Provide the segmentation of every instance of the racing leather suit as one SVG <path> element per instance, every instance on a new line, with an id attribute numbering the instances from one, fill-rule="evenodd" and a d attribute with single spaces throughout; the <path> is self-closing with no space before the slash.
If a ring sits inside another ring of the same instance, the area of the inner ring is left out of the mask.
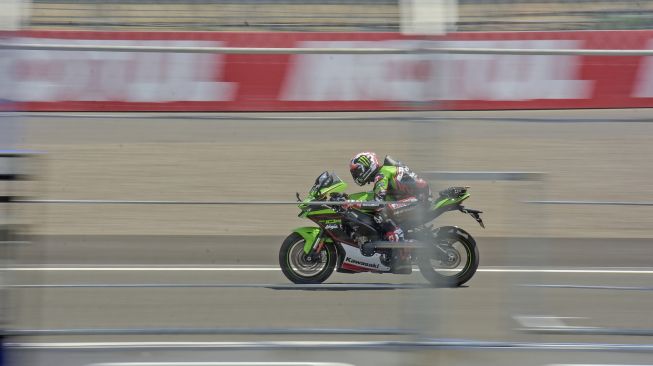
<path id="1" fill-rule="evenodd" d="M 385 206 L 378 212 L 376 218 L 382 228 L 386 240 L 395 242 L 404 241 L 404 234 L 399 225 L 403 220 L 419 215 L 422 209 L 428 206 L 431 196 L 430 188 L 427 182 L 419 177 L 401 162 L 397 161 L 386 155 L 383 165 L 378 171 L 373 181 L 374 201 L 393 201 L 397 202 Z"/>

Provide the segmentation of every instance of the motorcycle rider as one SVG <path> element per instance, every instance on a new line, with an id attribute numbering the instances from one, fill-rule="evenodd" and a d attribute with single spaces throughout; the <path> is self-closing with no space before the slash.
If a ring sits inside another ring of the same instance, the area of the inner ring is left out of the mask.
<path id="1" fill-rule="evenodd" d="M 385 240 L 395 242 L 401 242 L 405 240 L 403 231 L 397 223 L 420 214 L 421 209 L 427 207 L 431 199 L 431 192 L 428 183 L 419 177 L 404 164 L 391 158 L 387 155 L 381 165 L 376 154 L 372 152 L 361 152 L 353 157 L 350 163 L 350 172 L 356 184 L 362 186 L 373 182 L 374 201 L 392 201 L 396 203 L 384 205 L 375 215 L 375 219 L 383 231 Z M 374 255 L 372 247 L 372 252 L 364 247 L 360 249 L 363 255 Z M 352 201 L 348 207 L 358 208 L 362 204 Z"/>

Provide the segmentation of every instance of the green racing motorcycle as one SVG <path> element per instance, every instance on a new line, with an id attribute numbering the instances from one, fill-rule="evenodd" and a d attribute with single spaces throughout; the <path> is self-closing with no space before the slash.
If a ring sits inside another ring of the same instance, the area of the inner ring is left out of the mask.
<path id="1" fill-rule="evenodd" d="M 285 276 L 295 284 L 319 284 L 328 279 L 335 270 L 341 273 L 360 273 L 364 272 L 406 274 L 412 273 L 412 264 L 417 264 L 422 276 L 434 286 L 443 287 L 457 287 L 469 281 L 476 272 L 479 262 L 479 254 L 475 239 L 467 231 L 455 226 L 434 227 L 428 224 L 443 213 L 451 211 L 459 211 L 470 215 L 484 228 L 484 224 L 480 216 L 482 212 L 462 206 L 462 202 L 469 198 L 468 187 L 452 187 L 439 192 L 439 198 L 429 201 L 418 217 L 398 223 L 405 232 L 406 242 L 384 242 L 382 233 L 373 213 L 386 203 L 373 201 L 373 192 L 361 192 L 348 195 L 344 193 L 348 185 L 336 175 L 325 171 L 316 180 L 305 199 L 296 194 L 300 211 L 299 217 L 311 219 L 317 226 L 296 228 L 284 241 L 279 251 L 279 264 Z M 360 201 L 361 207 L 356 209 L 346 208 L 348 201 Z M 372 247 L 372 256 L 364 256 L 360 250 L 364 246 Z"/>

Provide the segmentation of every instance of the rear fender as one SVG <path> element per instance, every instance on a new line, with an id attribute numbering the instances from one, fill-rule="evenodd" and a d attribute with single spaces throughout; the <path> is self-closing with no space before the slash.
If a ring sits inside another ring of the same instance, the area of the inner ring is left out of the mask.
<path id="1" fill-rule="evenodd" d="M 301 227 L 293 230 L 293 232 L 297 233 L 305 240 L 304 249 L 304 254 L 309 254 L 315 245 L 317 245 L 318 240 L 322 233 L 322 229 L 318 227 Z"/>

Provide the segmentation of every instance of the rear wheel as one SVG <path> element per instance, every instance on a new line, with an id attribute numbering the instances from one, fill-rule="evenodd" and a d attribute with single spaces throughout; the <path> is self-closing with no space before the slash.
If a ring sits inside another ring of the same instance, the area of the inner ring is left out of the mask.
<path id="1" fill-rule="evenodd" d="M 465 283 L 471 279 L 477 270 L 479 262 L 479 253 L 475 243 L 471 237 L 467 237 L 455 232 L 449 232 L 434 236 L 426 249 L 424 249 L 419 253 L 418 264 L 421 273 L 433 286 L 444 287 L 456 287 Z"/>
<path id="2" fill-rule="evenodd" d="M 324 282 L 332 273 L 336 265 L 337 255 L 334 245 L 326 244 L 322 250 L 316 258 L 309 257 L 304 252 L 305 239 L 297 233 L 293 233 L 284 240 L 279 253 L 279 263 L 283 273 L 292 282 L 298 284 L 318 284 Z"/>

